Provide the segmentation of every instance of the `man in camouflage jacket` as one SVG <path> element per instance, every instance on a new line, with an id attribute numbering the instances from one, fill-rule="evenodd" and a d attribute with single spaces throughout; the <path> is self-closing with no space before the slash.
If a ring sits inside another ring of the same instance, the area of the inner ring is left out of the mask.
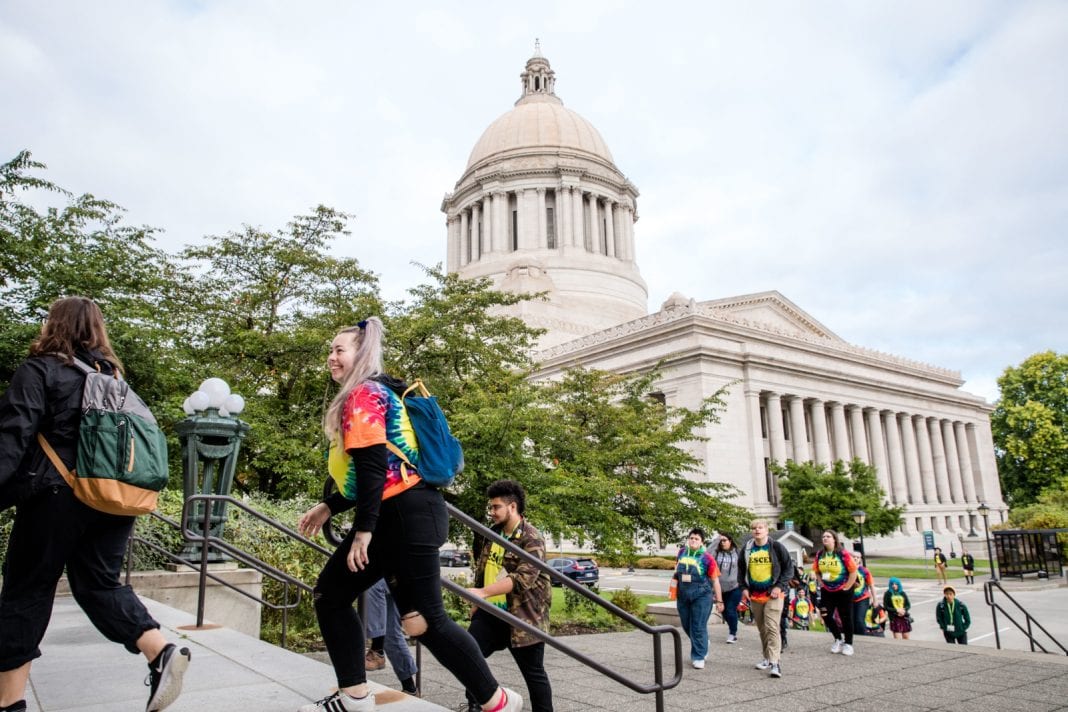
<path id="1" fill-rule="evenodd" d="M 549 612 L 552 593 L 549 575 L 494 541 L 484 541 L 474 571 L 475 585 L 470 592 L 504 609 L 526 623 L 547 632 L 549 628 Z M 544 665 L 545 644 L 531 634 L 516 628 L 481 610 L 475 610 L 469 630 L 485 656 L 506 648 L 510 651 L 527 685 L 532 712 L 552 712 L 552 691 Z M 500 480 L 487 487 L 488 512 L 493 521 L 493 531 L 539 559 L 545 559 L 545 544 L 541 533 L 525 519 L 525 491 L 519 483 L 511 480 Z M 480 709 L 469 696 L 469 709 Z"/>

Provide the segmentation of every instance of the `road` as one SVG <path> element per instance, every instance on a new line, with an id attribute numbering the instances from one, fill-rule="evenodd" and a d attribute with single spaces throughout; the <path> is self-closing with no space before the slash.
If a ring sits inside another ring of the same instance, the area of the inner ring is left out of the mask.
<path id="1" fill-rule="evenodd" d="M 1039 589 L 1031 582 L 1025 584 L 1010 581 L 1004 583 L 1011 596 L 1015 599 L 1064 646 L 1068 649 L 1068 587 L 1045 586 Z M 935 621 L 935 607 L 942 597 L 940 584 L 931 580 L 903 580 L 903 585 L 911 600 L 914 621 L 912 639 L 926 641 L 943 641 L 943 636 Z M 969 644 L 995 648 L 996 644 L 991 609 L 985 604 L 982 584 L 971 585 L 954 584 L 960 600 L 968 606 L 973 623 L 969 631 Z M 670 571 L 637 571 L 629 574 L 626 570 L 601 568 L 600 588 L 605 591 L 617 590 L 629 586 L 634 593 L 644 595 L 666 595 Z M 999 612 L 998 625 L 1002 649 L 1031 650 L 1025 635 Z M 1020 623 L 1026 625 L 1025 618 L 1002 593 L 996 592 L 996 600 Z M 877 596 L 882 597 L 887 581 L 876 579 Z M 1061 652 L 1042 635 L 1042 642 L 1050 651 Z"/>

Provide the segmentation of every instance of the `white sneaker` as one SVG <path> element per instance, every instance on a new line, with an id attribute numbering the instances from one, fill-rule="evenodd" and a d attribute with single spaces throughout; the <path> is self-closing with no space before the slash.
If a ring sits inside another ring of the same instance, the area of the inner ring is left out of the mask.
<path id="1" fill-rule="evenodd" d="M 842 652 L 843 645 L 843 641 L 840 639 L 836 639 L 830 650 L 831 654 L 838 654 Z"/>
<path id="2" fill-rule="evenodd" d="M 777 678 L 781 678 L 782 676 L 781 668 L 779 663 L 775 663 L 770 666 L 769 675 L 771 677 Z"/>
<path id="3" fill-rule="evenodd" d="M 521 712 L 523 705 L 523 699 L 518 693 L 510 689 L 501 687 L 506 697 L 506 705 L 498 712 Z"/>
<path id="4" fill-rule="evenodd" d="M 355 698 L 341 691 L 337 691 L 313 703 L 301 706 L 297 712 L 372 712 L 375 708 L 375 695 L 369 692 L 365 697 Z"/>
<path id="5" fill-rule="evenodd" d="M 848 644 L 843 644 L 841 651 L 842 655 L 851 656 L 854 654 L 854 649 L 852 645 Z"/>
<path id="6" fill-rule="evenodd" d="M 700 659 L 698 660 L 693 660 L 692 665 L 694 669 L 703 669 L 705 666 L 705 659 Z"/>
<path id="7" fill-rule="evenodd" d="M 736 644 L 738 639 L 736 635 L 731 635 L 729 634 L 726 639 L 726 643 L 729 644 Z"/>
<path id="8" fill-rule="evenodd" d="M 766 659 L 756 663 L 755 668 L 759 670 L 767 670 L 772 667 L 772 663 Z"/>

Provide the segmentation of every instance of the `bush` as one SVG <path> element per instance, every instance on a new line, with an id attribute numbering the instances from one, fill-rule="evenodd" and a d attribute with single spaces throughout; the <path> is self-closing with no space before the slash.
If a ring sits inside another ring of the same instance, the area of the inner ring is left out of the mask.
<path id="1" fill-rule="evenodd" d="M 630 614 L 640 618 L 644 617 L 644 606 L 638 596 L 628 586 L 623 589 L 613 592 L 610 596 L 610 601 L 615 605 Z"/>
<path id="2" fill-rule="evenodd" d="M 644 557 L 638 559 L 635 564 L 636 568 L 645 569 L 668 570 L 674 570 L 676 566 L 676 560 L 668 557 Z"/>
<path id="3" fill-rule="evenodd" d="M 443 602 L 446 612 L 452 620 L 464 626 L 469 621 L 472 604 L 457 594 L 443 587 L 442 592 Z M 474 581 L 465 574 L 450 574 L 449 578 L 462 587 L 467 588 L 474 585 Z"/>
<path id="4" fill-rule="evenodd" d="M 581 614 L 587 616 L 594 616 L 602 610 L 597 603 L 578 592 L 573 590 L 569 587 L 564 587 L 565 611 L 569 615 Z M 590 587 L 590 591 L 596 595 L 600 595 L 600 590 L 596 587 Z"/>

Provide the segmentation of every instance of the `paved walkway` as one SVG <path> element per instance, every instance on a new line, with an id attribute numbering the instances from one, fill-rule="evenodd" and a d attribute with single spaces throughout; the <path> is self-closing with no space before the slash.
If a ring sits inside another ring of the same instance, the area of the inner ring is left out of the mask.
<path id="1" fill-rule="evenodd" d="M 684 667 L 681 685 L 666 693 L 666 710 L 829 710 L 910 712 L 914 710 L 1068 710 L 1068 657 L 954 646 L 918 641 L 858 638 L 854 658 L 830 655 L 828 634 L 793 632 L 783 660 L 784 679 L 772 679 L 752 666 L 761 657 L 754 629 L 743 628 L 739 645 L 723 644 L 724 626 L 712 626 L 712 652 L 705 670 Z M 323 663 L 269 645 L 227 629 L 189 631 L 178 628 L 193 622 L 192 616 L 150 601 L 148 606 L 172 638 L 183 637 L 194 653 L 184 693 L 168 712 L 235 709 L 262 712 L 292 712 L 303 703 L 321 696 L 332 683 L 332 671 Z M 70 598 L 60 597 L 43 647 L 44 656 L 33 664 L 31 710 L 46 712 L 98 712 L 143 709 L 148 690 L 141 684 L 146 672 L 143 660 L 102 639 Z M 655 701 L 596 674 L 551 648 L 545 657 L 554 688 L 555 711 L 653 712 Z M 652 641 L 640 632 L 568 637 L 563 641 L 617 670 L 630 673 L 640 682 L 651 682 Z M 463 705 L 463 690 L 437 662 L 425 656 L 422 700 L 381 692 L 380 707 L 390 712 L 428 712 Z M 490 660 L 501 682 L 526 691 L 508 653 L 498 653 Z M 398 687 L 389 669 L 370 674 L 373 682 Z M 689 659 L 684 641 L 683 658 Z"/>

